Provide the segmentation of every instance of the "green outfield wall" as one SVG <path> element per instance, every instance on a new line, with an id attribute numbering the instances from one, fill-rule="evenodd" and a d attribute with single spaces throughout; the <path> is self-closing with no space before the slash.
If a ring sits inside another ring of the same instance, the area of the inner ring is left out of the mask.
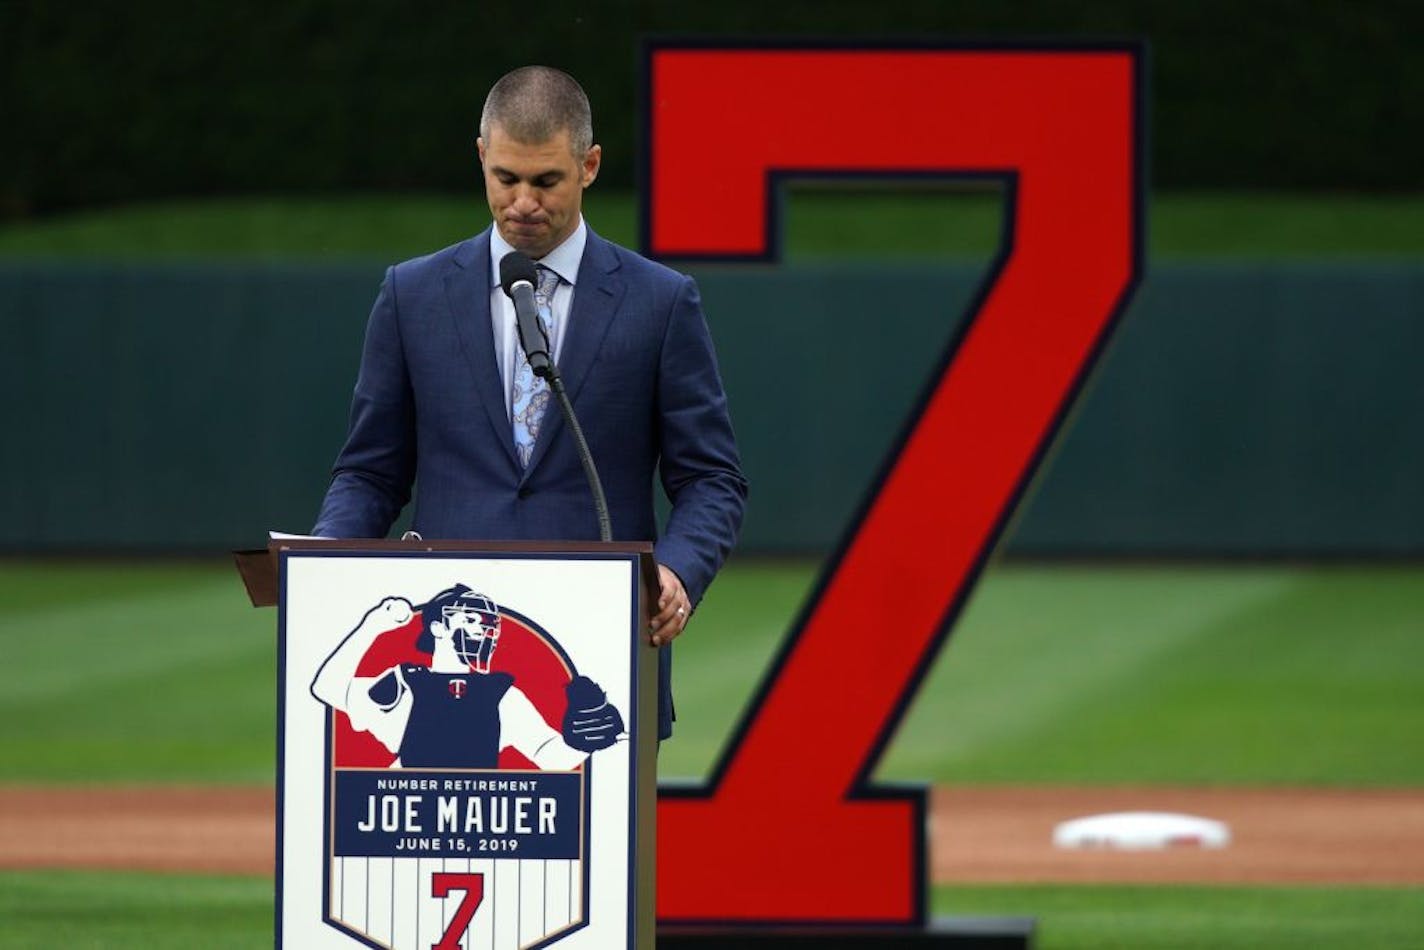
<path id="1" fill-rule="evenodd" d="M 1215 263 L 1156 266 L 1144 284 L 1012 528 L 1008 551 L 1026 555 L 1416 555 L 1424 552 L 1424 393 L 1417 366 L 1424 351 L 1424 267 L 1410 264 Z M 382 274 L 382 265 L 132 265 L 61 263 L 0 264 L 0 428 L 5 446 L 0 478 L 0 549 L 11 551 L 219 549 L 260 543 L 267 529 L 306 530 L 315 513 L 342 436 L 366 315 Z M 966 264 L 908 268 L 862 265 L 698 268 L 752 488 L 742 551 L 764 553 L 822 551 L 836 544 L 937 365 L 980 278 L 980 269 Z M 944 491 L 954 491 L 955 472 L 976 463 L 972 455 L 944 459 Z M 1012 400 L 1016 380 L 1004 379 L 1004 397 Z"/>

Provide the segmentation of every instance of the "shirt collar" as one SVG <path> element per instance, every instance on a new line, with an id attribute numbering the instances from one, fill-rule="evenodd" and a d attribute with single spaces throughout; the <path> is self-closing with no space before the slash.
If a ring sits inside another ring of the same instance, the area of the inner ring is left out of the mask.
<path id="1" fill-rule="evenodd" d="M 575 284 L 587 238 L 587 229 L 585 221 L 580 214 L 579 223 L 574 232 L 562 243 L 536 262 L 553 271 L 565 282 L 571 285 Z M 499 261 L 515 249 L 501 237 L 497 227 L 490 228 L 491 286 L 499 286 Z"/>

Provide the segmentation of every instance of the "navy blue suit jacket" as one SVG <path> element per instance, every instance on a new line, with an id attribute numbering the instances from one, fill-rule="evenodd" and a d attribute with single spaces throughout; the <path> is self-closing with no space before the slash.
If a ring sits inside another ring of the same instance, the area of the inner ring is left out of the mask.
<path id="1" fill-rule="evenodd" d="M 371 313 L 352 405 L 349 430 L 313 534 L 343 538 L 384 537 L 418 486 L 412 527 L 428 539 L 597 540 L 598 526 L 585 476 L 561 414 L 551 402 L 527 468 L 519 465 L 494 348 L 488 229 L 474 238 L 389 269 Z M 598 237 L 590 228 L 559 358 L 559 370 L 598 467 L 616 540 L 655 540 L 655 559 L 678 573 L 693 604 L 698 603 L 738 536 L 746 493 L 725 396 L 696 286 L 691 279 Z M 670 734 L 669 650 L 662 649 L 660 735 Z M 658 538 L 653 498 L 656 473 L 672 505 L 666 531 Z"/>

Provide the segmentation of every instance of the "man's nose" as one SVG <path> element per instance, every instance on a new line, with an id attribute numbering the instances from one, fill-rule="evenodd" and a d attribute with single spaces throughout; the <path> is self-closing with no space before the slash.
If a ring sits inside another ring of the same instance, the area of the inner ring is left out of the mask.
<path id="1" fill-rule="evenodd" d="M 515 195 L 514 208 L 518 213 L 530 213 L 538 210 L 539 204 L 533 188 L 526 185 L 519 185 Z"/>

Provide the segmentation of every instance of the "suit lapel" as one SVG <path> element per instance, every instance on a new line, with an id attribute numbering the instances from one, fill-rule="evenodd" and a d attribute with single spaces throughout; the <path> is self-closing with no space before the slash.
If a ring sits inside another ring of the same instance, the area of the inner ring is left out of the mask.
<path id="1" fill-rule="evenodd" d="M 558 365 L 569 400 L 574 404 L 611 325 L 624 292 L 624 285 L 617 275 L 620 264 L 612 246 L 589 229 L 585 248 L 579 269 L 568 326 L 558 361 Z M 552 393 L 524 479 L 536 468 L 555 440 L 571 437 L 561 432 L 565 421 Z"/>
<path id="2" fill-rule="evenodd" d="M 460 343 L 470 367 L 475 391 L 489 418 L 491 429 L 498 437 L 512 463 L 519 467 L 496 355 L 490 305 L 491 287 L 489 229 L 463 244 L 455 253 L 445 276 L 445 292 Z"/>

